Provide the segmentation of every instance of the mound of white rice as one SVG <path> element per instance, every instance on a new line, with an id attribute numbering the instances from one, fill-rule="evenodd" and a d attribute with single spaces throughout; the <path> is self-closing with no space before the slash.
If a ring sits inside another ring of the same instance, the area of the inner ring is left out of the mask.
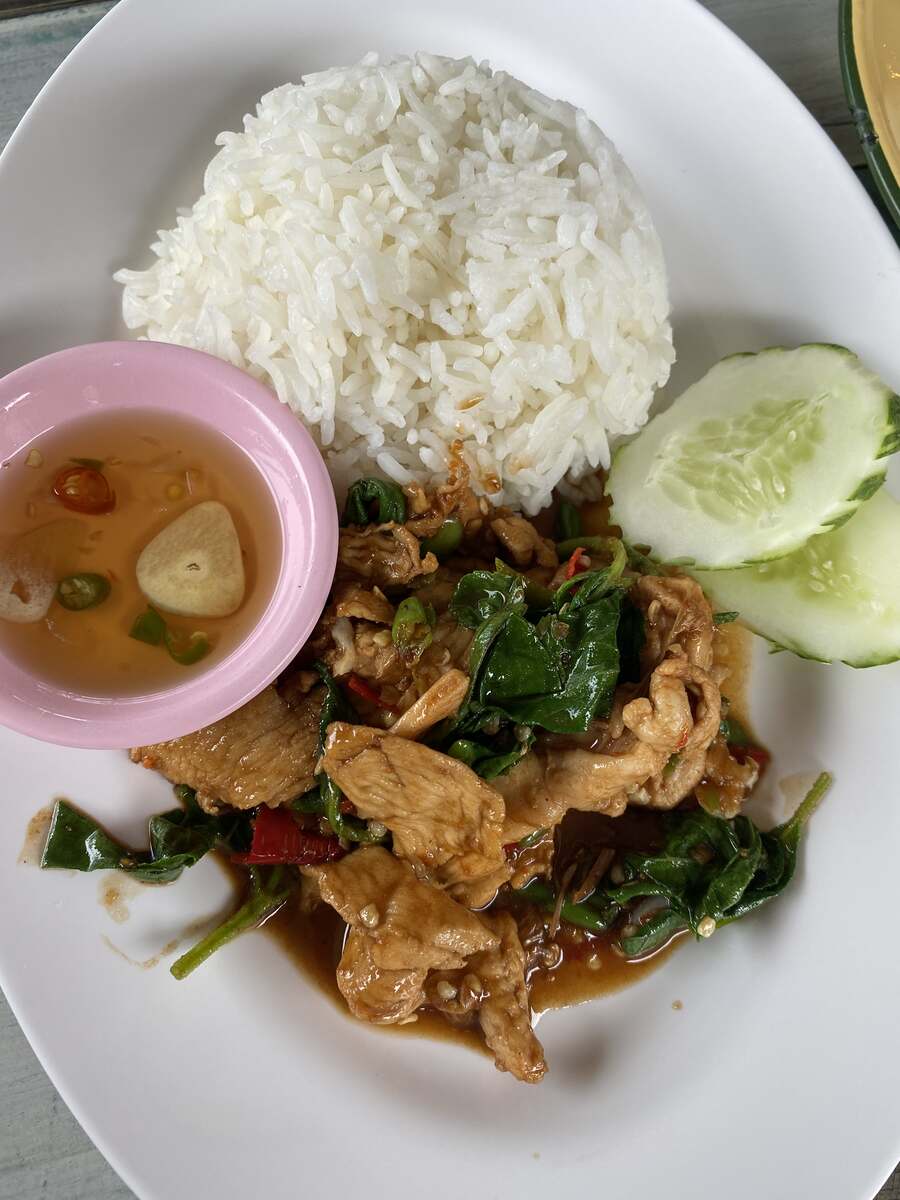
<path id="1" fill-rule="evenodd" d="M 383 66 L 370 54 L 358 65 L 315 74 L 266 94 L 240 133 L 224 132 L 205 175 L 203 194 L 152 247 L 157 259 L 147 271 L 119 270 L 125 324 L 149 337 L 209 351 L 267 381 L 315 434 L 339 491 L 360 474 L 380 473 L 400 483 L 432 480 L 446 469 L 451 452 L 463 454 L 478 490 L 533 513 L 548 501 L 554 485 L 572 483 L 608 462 L 610 440 L 639 429 L 673 359 L 661 246 L 636 183 L 611 143 L 584 113 L 475 62 L 421 54 Z"/>

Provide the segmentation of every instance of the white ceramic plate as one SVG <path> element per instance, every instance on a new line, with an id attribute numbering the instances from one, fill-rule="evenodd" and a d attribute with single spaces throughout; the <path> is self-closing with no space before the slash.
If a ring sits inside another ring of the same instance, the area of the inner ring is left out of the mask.
<path id="1" fill-rule="evenodd" d="M 117 926 L 97 904 L 98 878 L 43 873 L 15 863 L 22 829 L 34 811 L 58 793 L 72 797 L 128 839 L 141 836 L 143 817 L 167 802 L 167 786 L 114 753 L 71 752 L 0 734 L 4 780 L 3 851 L 0 861 L 0 975 L 23 1026 L 67 1102 L 128 1183 L 145 1200 L 346 1195 L 526 1197 L 582 1191 L 639 1200 L 717 1195 L 734 1200 L 867 1200 L 900 1155 L 900 968 L 894 920 L 900 816 L 895 784 L 900 667 L 857 673 L 760 654 L 754 689 L 757 723 L 782 775 L 828 765 L 839 781 L 814 823 L 796 886 L 782 902 L 703 945 L 687 947 L 635 990 L 540 1023 L 552 1072 L 538 1089 L 518 1085 L 460 1047 L 378 1033 L 341 1018 L 264 937 L 246 937 L 180 985 L 162 967 L 141 971 L 110 950 L 107 939 L 134 959 L 146 959 L 228 898 L 215 865 L 201 865 L 173 888 L 139 895 L 130 922 Z M 900 261 L 889 234 L 823 132 L 762 64 L 691 0 L 457 0 L 452 5 L 354 0 L 123 0 L 74 53 L 31 110 L 0 162 L 0 371 L 67 344 L 120 334 L 112 269 L 139 260 L 154 231 L 195 195 L 217 130 L 236 126 L 257 95 L 279 82 L 362 54 L 426 49 L 489 58 L 549 92 L 582 104 L 615 139 L 640 179 L 661 230 L 671 273 L 680 387 L 726 352 L 809 339 L 847 343 L 895 385 L 900 384 Z"/>

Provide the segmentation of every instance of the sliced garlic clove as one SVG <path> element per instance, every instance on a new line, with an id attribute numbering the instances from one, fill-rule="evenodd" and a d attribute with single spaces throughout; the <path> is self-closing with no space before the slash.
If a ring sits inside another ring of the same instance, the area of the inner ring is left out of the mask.
<path id="1" fill-rule="evenodd" d="M 136 571 L 138 585 L 151 604 L 164 611 L 179 615 L 210 618 L 230 615 L 240 607 L 245 594 L 245 577 L 240 545 L 236 529 L 228 509 L 218 501 L 205 501 L 186 511 L 152 539 L 139 556 Z"/>

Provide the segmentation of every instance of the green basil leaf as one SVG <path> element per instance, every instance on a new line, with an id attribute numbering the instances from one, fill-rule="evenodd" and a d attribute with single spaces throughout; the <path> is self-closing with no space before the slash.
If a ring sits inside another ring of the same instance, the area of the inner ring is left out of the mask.
<path id="1" fill-rule="evenodd" d="M 351 723 L 358 723 L 358 716 L 345 694 L 338 686 L 329 668 L 322 660 L 314 662 L 314 668 L 319 675 L 325 689 L 319 721 L 319 737 L 317 749 L 318 756 L 324 752 L 328 726 L 333 722 L 340 721 Z"/>
<path id="2" fill-rule="evenodd" d="M 129 853 L 124 846 L 111 837 L 96 822 L 63 800 L 58 800 L 54 807 L 47 839 L 41 861 L 41 868 L 69 869 L 85 872 L 118 868 L 122 860 Z"/>
<path id="3" fill-rule="evenodd" d="M 253 866 L 249 868 L 250 893 L 246 901 L 228 918 L 172 964 L 169 971 L 178 980 L 183 979 L 204 962 L 214 953 L 243 932 L 257 927 L 281 908 L 297 885 L 299 876 L 295 869 L 283 866 L 262 867 Z"/>
<path id="4" fill-rule="evenodd" d="M 668 834 L 664 849 L 666 854 L 678 857 L 686 857 L 694 850 L 705 845 L 727 860 L 736 854 L 741 847 L 732 822 L 711 815 L 702 810 L 685 813 L 672 813 L 667 822 Z"/>
<path id="5" fill-rule="evenodd" d="M 450 615 L 461 625 L 467 628 L 476 629 L 492 617 L 504 612 L 524 613 L 526 609 L 525 591 L 526 583 L 522 576 L 498 571 L 494 572 L 481 570 L 467 573 L 458 583 L 449 604 Z"/>
<path id="6" fill-rule="evenodd" d="M 406 501 L 402 490 L 395 484 L 375 478 L 365 478 L 355 482 L 349 489 L 342 521 L 344 525 L 366 526 L 373 522 L 369 506 L 374 504 L 376 508 L 376 523 L 381 524 L 393 523 L 402 524 L 406 519 Z"/>
<path id="7" fill-rule="evenodd" d="M 194 865 L 221 841 L 236 850 L 250 843 L 250 822 L 247 814 L 227 814 L 219 818 L 204 813 L 196 802 L 193 790 L 180 786 L 175 790 L 185 807 L 152 817 L 149 823 L 149 851 L 134 851 L 110 836 L 99 824 L 64 801 L 58 801 L 55 807 L 41 863 L 42 867 L 90 871 L 102 869 L 119 869 L 144 882 L 165 883 L 175 881 L 184 869 Z"/>
<path id="8" fill-rule="evenodd" d="M 516 628 L 507 641 L 498 637 L 485 664 L 479 698 L 501 708 L 514 721 L 521 724 L 536 725 L 553 732 L 584 732 L 595 718 L 608 712 L 619 673 L 619 664 L 616 634 L 621 596 L 616 593 L 574 612 L 566 622 L 552 619 L 545 621 L 543 635 L 528 639 Z"/>
<path id="9" fill-rule="evenodd" d="M 669 909 L 662 909 L 653 913 L 640 923 L 634 935 L 620 936 L 618 945 L 627 958 L 641 958 L 657 951 L 667 944 L 674 935 L 687 929 L 687 924 L 679 914 Z"/>
<path id="10" fill-rule="evenodd" d="M 570 924 L 596 932 L 601 932 L 609 928 L 620 912 L 618 906 L 608 904 L 602 907 L 591 905 L 585 902 L 579 903 L 564 902 L 560 911 L 561 919 Z M 556 894 L 551 886 L 542 880 L 534 880 L 523 888 L 517 890 L 513 893 L 546 912 L 553 912 L 556 905 Z"/>
<path id="11" fill-rule="evenodd" d="M 708 916 L 719 923 L 727 913 L 738 905 L 751 883 L 759 865 L 762 853 L 762 843 L 758 830 L 747 818 L 743 818 L 741 829 L 747 831 L 748 835 L 740 849 L 713 877 L 694 914 L 694 925 Z"/>
<path id="12" fill-rule="evenodd" d="M 705 870 L 704 866 L 691 856 L 680 857 L 673 855 L 645 855 L 630 854 L 624 859 L 630 869 L 639 875 L 655 882 L 664 887 L 671 898 L 679 898 L 691 889 L 701 884 L 704 878 Z"/>
<path id="13" fill-rule="evenodd" d="M 480 681 L 479 700 L 484 705 L 505 710 L 513 719 L 517 719 L 517 701 L 526 706 L 529 702 L 538 703 L 550 694 L 558 692 L 564 684 L 559 654 L 551 639 L 542 639 L 532 625 L 521 615 L 514 613 L 509 615 L 494 639 L 489 656 L 485 662 Z"/>

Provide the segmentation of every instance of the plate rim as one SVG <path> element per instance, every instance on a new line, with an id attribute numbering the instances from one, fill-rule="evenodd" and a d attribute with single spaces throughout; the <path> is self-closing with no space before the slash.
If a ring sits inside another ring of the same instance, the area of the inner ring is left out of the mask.
<path id="1" fill-rule="evenodd" d="M 139 1196 L 157 1195 L 142 1190 L 144 1180 L 140 1185 L 114 1147 L 102 1134 L 98 1134 L 94 1123 L 70 1097 L 70 1087 L 60 1085 L 55 1074 L 48 1069 L 45 1059 L 46 1050 L 35 1025 L 23 1017 L 8 990 L 4 988 L 12 1010 L 39 1062 L 63 1100 L 96 1146 L 121 1178 Z M 865 196 L 866 191 L 820 125 L 782 80 L 754 51 L 714 14 L 704 7 L 700 0 L 682 0 L 685 9 L 692 8 L 720 28 L 719 33 L 731 38 L 749 58 L 754 60 L 757 70 L 761 67 L 780 87 L 808 119 L 810 138 L 814 128 L 820 138 L 821 154 L 826 143 Z M 3 168 L 6 151 L 25 131 L 31 116 L 39 105 L 46 103 L 46 93 L 64 68 L 113 14 L 138 6 L 139 0 L 120 0 L 115 6 L 103 15 L 47 80 L 18 124 L 0 158 L 0 173 Z M 876 1168 L 882 1184 L 894 1168 L 893 1157 L 885 1175 L 882 1167 Z M 893 245 L 889 230 L 879 215 L 878 220 L 886 235 L 886 245 Z M 875 1169 L 870 1169 L 869 1176 L 875 1176 Z M 900 1131 L 898 1131 L 898 1150 L 900 1150 Z M 0 961 L 0 978 L 3 973 L 3 965 Z M 881 1184 L 875 1183 L 872 1194 Z M 151 0 L 140 0 L 146 6 Z M 841 0 L 848 5 L 850 0 Z"/>

